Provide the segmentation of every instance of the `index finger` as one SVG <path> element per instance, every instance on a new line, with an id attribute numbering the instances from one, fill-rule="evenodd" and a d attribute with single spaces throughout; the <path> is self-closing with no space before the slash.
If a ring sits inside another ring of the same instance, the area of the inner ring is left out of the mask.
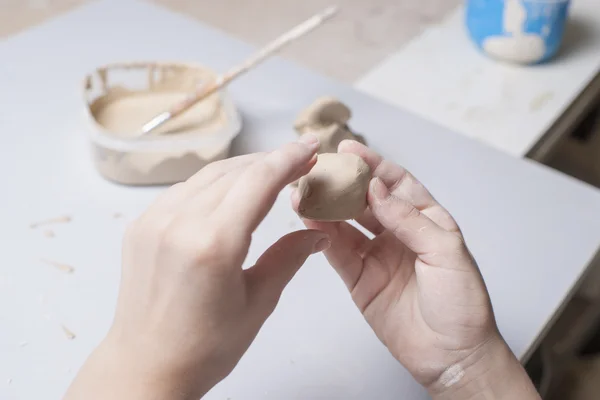
<path id="1" fill-rule="evenodd" d="M 220 215 L 221 220 L 230 222 L 229 227 L 240 229 L 247 234 L 251 234 L 272 207 L 280 191 L 289 184 L 308 172 L 316 161 L 314 157 L 319 147 L 318 139 L 312 134 L 304 134 L 297 142 L 288 144 L 268 154 L 262 159 L 249 166 L 239 177 L 225 196 L 215 212 Z"/>
<path id="2" fill-rule="evenodd" d="M 459 232 L 459 229 L 455 221 L 449 213 L 434 198 L 424 185 L 413 176 L 412 174 L 402 167 L 390 161 L 386 160 L 374 151 L 362 144 L 355 141 L 344 140 L 339 146 L 339 152 L 350 153 L 358 155 L 369 165 L 374 177 L 378 177 L 385 185 L 394 196 L 409 203 L 429 218 L 435 223 L 445 230 L 453 232 Z"/>

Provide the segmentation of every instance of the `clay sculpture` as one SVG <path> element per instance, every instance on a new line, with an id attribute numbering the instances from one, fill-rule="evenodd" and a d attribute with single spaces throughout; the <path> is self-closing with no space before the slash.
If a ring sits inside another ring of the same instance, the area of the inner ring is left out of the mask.
<path id="1" fill-rule="evenodd" d="M 316 100 L 299 114 L 294 123 L 294 127 L 299 134 L 303 134 L 310 131 L 317 131 L 330 125 L 335 124 L 342 126 L 346 125 L 351 116 L 351 112 L 349 108 L 334 97 L 324 96 Z"/>
<path id="2" fill-rule="evenodd" d="M 318 155 L 317 163 L 308 174 L 299 180 L 298 190 L 300 197 L 298 207 L 298 214 L 303 218 L 324 221 L 340 221 L 353 219 L 361 215 L 367 207 L 367 193 L 371 175 L 370 167 L 359 156 L 349 153 L 328 153 Z"/>
<path id="3" fill-rule="evenodd" d="M 344 104 L 334 97 L 328 96 L 324 96 L 319 98 L 299 114 L 294 123 L 294 129 L 301 135 L 309 132 L 314 134 L 318 137 L 321 145 L 318 153 L 335 153 L 340 142 L 344 140 L 356 140 L 366 145 L 365 139 L 361 136 L 353 133 L 349 127 L 348 122 L 351 117 L 351 110 Z"/>

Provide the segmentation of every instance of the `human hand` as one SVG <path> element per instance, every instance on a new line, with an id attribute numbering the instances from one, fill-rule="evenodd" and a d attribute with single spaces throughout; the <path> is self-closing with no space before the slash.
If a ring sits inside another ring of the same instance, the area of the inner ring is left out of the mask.
<path id="1" fill-rule="evenodd" d="M 431 394 L 440 397 L 463 378 L 467 381 L 478 379 L 491 365 L 482 366 L 482 360 L 489 360 L 491 355 L 497 356 L 498 368 L 504 372 L 504 366 L 510 365 L 510 370 L 524 372 L 498 333 L 489 296 L 480 272 L 465 244 L 461 231 L 453 218 L 409 172 L 378 155 L 363 145 L 353 141 L 343 141 L 339 147 L 339 152 L 353 153 L 364 159 L 371 169 L 373 176 L 368 193 L 368 210 L 356 221 L 374 234 L 376 238 L 370 239 L 347 222 L 321 222 L 305 220 L 306 227 L 329 233 L 331 246 L 324 254 L 350 290 L 353 300 L 377 335 L 390 351 Z M 297 210 L 300 195 L 296 190 L 292 197 L 293 207 Z M 457 398 L 467 398 L 464 392 Z"/>
<path id="2" fill-rule="evenodd" d="M 162 194 L 139 219 L 129 226 L 124 240 L 122 278 L 115 319 L 107 337 L 87 363 L 69 392 L 68 399 L 93 398 L 198 399 L 233 369 L 275 307 L 284 288 L 310 254 L 323 250 L 329 246 L 328 236 L 320 231 L 304 230 L 286 235 L 266 251 L 250 269 L 242 270 L 253 232 L 269 211 L 279 193 L 286 185 L 307 173 L 316 161 L 318 142 L 313 135 L 305 135 L 296 143 L 289 144 L 269 154 L 253 154 L 217 162 L 204 168 L 186 182 L 175 185 Z"/>

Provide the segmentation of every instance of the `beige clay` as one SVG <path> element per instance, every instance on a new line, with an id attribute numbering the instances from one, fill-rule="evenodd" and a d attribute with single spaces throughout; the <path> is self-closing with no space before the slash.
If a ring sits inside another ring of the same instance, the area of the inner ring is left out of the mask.
<path id="1" fill-rule="evenodd" d="M 179 154 L 164 152 L 133 152 L 125 154 L 106 152 L 97 158 L 102 161 L 97 165 L 100 172 L 112 180 L 131 185 L 168 183 L 179 180 L 179 176 L 191 176 L 209 162 L 227 157 L 229 149 L 229 143 L 195 149 Z M 185 92 L 174 92 L 154 90 L 136 92 L 114 93 L 109 88 L 107 93 L 91 104 L 90 110 L 97 123 L 109 134 L 124 138 L 136 136 L 143 123 L 186 96 Z M 218 130 L 224 123 L 225 117 L 219 103 L 218 97 L 214 96 L 196 105 L 187 113 L 160 128 L 172 134 L 183 133 L 191 136 Z"/>
<path id="2" fill-rule="evenodd" d="M 105 95 L 98 99 L 90 105 L 90 110 L 98 124 L 110 134 L 120 137 L 132 137 L 139 135 L 140 127 L 147 121 L 171 106 L 185 99 L 188 95 L 184 90 L 176 91 L 160 90 L 128 91 L 108 89 Z M 219 129 L 224 123 L 225 117 L 220 106 L 218 95 L 213 95 L 195 106 L 187 113 L 171 121 L 159 130 L 169 134 L 205 131 L 209 132 Z"/>
<path id="3" fill-rule="evenodd" d="M 334 97 L 325 96 L 319 98 L 299 114 L 294 124 L 294 128 L 299 134 L 303 134 L 309 131 L 319 130 L 332 124 L 338 124 L 342 126 L 346 125 L 351 116 L 351 112 L 349 108 Z"/>
<path id="4" fill-rule="evenodd" d="M 367 207 L 367 193 L 371 175 L 370 167 L 358 156 L 348 153 L 319 154 L 317 162 L 310 173 L 300 179 L 298 187 L 300 198 L 298 208 L 298 212 L 301 217 L 308 219 L 324 221 L 340 221 L 353 219 L 361 215 Z"/>

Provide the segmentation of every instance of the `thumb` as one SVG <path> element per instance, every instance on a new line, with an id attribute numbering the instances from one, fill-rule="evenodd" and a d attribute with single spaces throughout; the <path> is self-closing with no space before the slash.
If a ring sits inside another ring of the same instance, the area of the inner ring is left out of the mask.
<path id="1" fill-rule="evenodd" d="M 454 235 L 444 230 L 408 201 L 392 194 L 379 177 L 371 180 L 367 197 L 372 212 L 379 223 L 412 251 L 421 257 L 442 252 L 446 248 L 445 244 L 450 241 Z"/>
<path id="2" fill-rule="evenodd" d="M 310 255 L 328 249 L 331 241 L 326 233 L 316 230 L 301 230 L 285 235 L 264 252 L 253 267 L 245 271 L 246 278 L 251 298 L 260 308 L 265 307 L 270 313 L 277 303 L 283 290 Z"/>

